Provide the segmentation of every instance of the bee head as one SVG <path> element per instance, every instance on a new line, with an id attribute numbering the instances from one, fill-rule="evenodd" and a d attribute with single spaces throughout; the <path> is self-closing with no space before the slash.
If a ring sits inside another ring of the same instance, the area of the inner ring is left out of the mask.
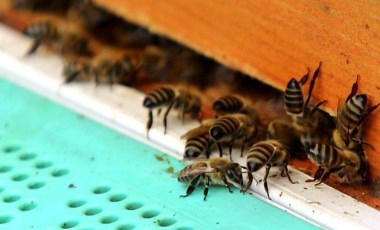
<path id="1" fill-rule="evenodd" d="M 242 188 L 243 186 L 243 181 L 242 170 L 241 166 L 237 163 L 230 163 L 232 164 L 228 167 L 226 175 L 228 180 L 234 183 L 239 184 Z"/>

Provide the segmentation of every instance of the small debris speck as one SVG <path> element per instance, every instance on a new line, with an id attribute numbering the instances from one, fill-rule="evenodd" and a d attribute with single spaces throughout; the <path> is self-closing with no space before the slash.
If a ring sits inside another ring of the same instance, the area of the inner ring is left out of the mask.
<path id="1" fill-rule="evenodd" d="M 69 184 L 68 187 L 69 188 L 75 188 L 77 187 L 73 184 Z"/>

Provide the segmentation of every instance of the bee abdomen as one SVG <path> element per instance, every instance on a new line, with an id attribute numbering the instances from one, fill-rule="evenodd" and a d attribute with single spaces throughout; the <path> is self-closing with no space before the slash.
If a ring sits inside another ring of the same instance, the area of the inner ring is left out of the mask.
<path id="1" fill-rule="evenodd" d="M 357 95 L 352 97 L 346 104 L 342 112 L 342 119 L 346 126 L 352 125 L 352 126 L 358 123 L 362 117 L 367 103 L 367 96 L 364 94 L 360 95 Z"/>
<path id="2" fill-rule="evenodd" d="M 229 96 L 225 96 L 218 99 L 213 103 L 213 109 L 218 113 L 231 113 L 238 112 L 242 110 L 244 106 L 243 101 L 238 98 L 232 95 L 227 95 Z"/>
<path id="3" fill-rule="evenodd" d="M 234 135 L 235 133 L 238 129 L 239 125 L 239 121 L 236 119 L 232 117 L 226 116 L 222 117 L 221 117 L 215 121 L 215 123 L 210 129 L 210 134 L 213 139 L 218 140 L 226 136 L 227 135 Z"/>
<path id="4" fill-rule="evenodd" d="M 309 159 L 315 163 L 316 164 L 323 167 L 330 168 L 334 168 L 338 166 L 342 163 L 342 157 L 339 151 L 335 148 L 329 145 L 321 144 L 314 144 L 307 148 L 306 149 Z"/>
<path id="5" fill-rule="evenodd" d="M 208 133 L 207 135 L 204 135 L 192 138 L 186 141 L 185 150 L 185 157 L 198 157 L 200 154 L 206 150 L 209 144 L 210 140 Z"/>
<path id="6" fill-rule="evenodd" d="M 304 101 L 303 100 L 303 94 L 300 86 L 298 82 L 295 78 L 292 78 L 289 82 L 287 86 L 285 91 L 284 96 L 285 109 L 287 113 L 294 114 L 299 114 L 303 112 Z"/>
<path id="7" fill-rule="evenodd" d="M 175 94 L 174 90 L 168 87 L 161 87 L 148 93 L 144 99 L 143 104 L 144 107 L 147 108 L 151 109 L 162 106 L 169 103 L 174 100 Z"/>
<path id="8" fill-rule="evenodd" d="M 258 170 L 264 166 L 268 161 L 271 157 L 274 151 L 274 147 L 270 144 L 263 141 L 264 142 L 259 142 L 252 146 L 249 151 L 247 155 L 247 165 L 250 172 L 254 172 Z"/>

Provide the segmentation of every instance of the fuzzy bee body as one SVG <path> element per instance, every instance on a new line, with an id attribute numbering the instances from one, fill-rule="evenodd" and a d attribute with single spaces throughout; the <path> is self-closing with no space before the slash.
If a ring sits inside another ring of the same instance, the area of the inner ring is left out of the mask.
<path id="1" fill-rule="evenodd" d="M 352 183 L 350 182 L 360 176 L 364 182 L 366 171 L 366 163 L 365 156 L 363 150 L 352 151 L 347 149 L 339 149 L 334 147 L 330 145 L 320 144 L 315 144 L 308 147 L 307 151 L 309 159 L 319 167 L 314 176 L 314 180 L 306 180 L 309 182 L 318 180 L 320 181 L 317 185 L 323 182 L 329 177 L 331 173 L 335 173 L 338 177 L 343 179 L 347 182 Z"/>
<path id="2" fill-rule="evenodd" d="M 180 111 L 182 120 L 184 120 L 185 113 L 186 114 L 190 114 L 192 118 L 199 118 L 199 113 L 201 109 L 201 99 L 197 96 L 187 91 L 182 89 L 177 89 L 177 94 L 174 100 L 174 109 L 178 109 Z"/>
<path id="3" fill-rule="evenodd" d="M 63 70 L 63 75 L 65 79 L 65 83 L 69 83 L 75 80 L 76 81 L 91 81 L 90 66 L 87 62 L 81 62 L 77 60 L 74 61 L 70 61 L 65 64 Z"/>
<path id="4" fill-rule="evenodd" d="M 205 187 L 204 192 L 204 199 L 205 201 L 208 194 L 208 188 L 210 184 L 225 185 L 231 193 L 230 186 L 235 185 L 243 187 L 242 167 L 237 163 L 221 158 L 213 158 L 208 160 L 200 161 L 195 162 L 187 166 L 179 172 L 178 181 L 189 185 L 185 195 L 180 196 L 182 197 L 186 197 L 192 194 L 192 193 L 198 185 L 198 184 L 203 183 Z"/>
<path id="5" fill-rule="evenodd" d="M 254 118 L 244 114 L 231 114 L 225 115 L 220 117 L 216 119 L 214 124 L 211 127 L 209 133 L 211 137 L 216 143 L 219 151 L 220 157 L 222 157 L 223 153 L 221 146 L 221 143 L 229 142 L 229 153 L 231 158 L 232 147 L 235 140 L 242 140 L 241 149 L 241 157 L 243 153 L 244 145 L 252 140 L 255 136 L 257 132 L 257 120 Z"/>
<path id="6" fill-rule="evenodd" d="M 273 166 L 282 167 L 282 175 L 286 175 L 291 183 L 296 183 L 291 180 L 289 175 L 287 166 L 289 158 L 289 153 L 285 150 L 280 142 L 276 140 L 267 140 L 258 142 L 252 146 L 248 152 L 247 157 L 247 169 L 250 173 L 254 173 L 266 165 L 266 172 L 264 178 L 264 187 L 268 197 L 270 199 L 268 187 L 267 182 L 267 178 L 269 174 L 270 168 Z M 248 189 L 252 183 L 253 177 L 249 179 L 248 185 L 246 189 Z"/>
<path id="7" fill-rule="evenodd" d="M 245 114 L 249 113 L 247 109 L 247 106 L 245 101 L 239 97 L 234 95 L 229 95 L 221 97 L 220 98 L 214 101 L 212 106 L 217 115 L 223 115 L 237 113 L 245 113 Z"/>
<path id="8" fill-rule="evenodd" d="M 48 22 L 41 22 L 39 23 L 31 24 L 24 29 L 23 32 L 24 35 L 33 39 L 34 39 L 34 42 L 32 46 L 27 53 L 27 55 L 33 54 L 40 46 L 42 42 L 46 42 L 51 43 L 57 40 L 59 37 L 58 31 L 56 27 L 52 23 Z"/>

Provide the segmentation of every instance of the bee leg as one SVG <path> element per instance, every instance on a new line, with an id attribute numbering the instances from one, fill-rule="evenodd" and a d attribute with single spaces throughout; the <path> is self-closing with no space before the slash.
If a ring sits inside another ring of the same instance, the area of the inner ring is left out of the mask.
<path id="1" fill-rule="evenodd" d="M 95 72 L 94 70 L 93 75 L 94 73 L 95 83 L 96 88 L 98 86 L 100 82 L 99 75 L 96 70 Z"/>
<path id="2" fill-rule="evenodd" d="M 217 147 L 219 151 L 219 157 L 222 157 L 223 155 L 223 151 L 220 143 L 219 142 L 215 143 L 217 144 Z"/>
<path id="3" fill-rule="evenodd" d="M 201 176 L 202 175 L 199 175 L 193 179 L 190 183 L 189 187 L 187 188 L 186 195 L 180 195 L 180 197 L 186 197 L 192 194 L 199 183 Z"/>
<path id="4" fill-rule="evenodd" d="M 206 201 L 206 198 L 208 194 L 209 187 L 210 181 L 210 177 L 206 176 L 204 182 L 205 187 L 204 192 L 204 201 Z"/>
<path id="5" fill-rule="evenodd" d="M 234 193 L 233 192 L 231 189 L 230 185 L 227 180 L 225 176 L 223 174 L 222 179 L 225 185 L 228 189 L 230 193 Z"/>
<path id="6" fill-rule="evenodd" d="M 145 136 L 148 137 L 148 133 L 151 127 L 152 127 L 153 119 L 153 114 L 152 110 L 149 110 L 148 115 L 148 119 L 145 132 Z"/>
<path id="7" fill-rule="evenodd" d="M 320 62 L 318 67 L 316 71 L 314 72 L 313 77 L 310 83 L 308 94 L 308 96 L 304 105 L 304 107 L 307 107 L 310 101 L 312 92 L 314 87 L 316 78 L 319 76 L 320 69 L 322 65 L 322 62 Z"/>
<path id="8" fill-rule="evenodd" d="M 329 178 L 327 177 L 329 177 L 331 172 L 329 171 L 327 171 L 327 172 L 323 174 L 320 181 L 316 184 L 314 185 L 316 186 L 322 183 L 327 179 Z"/>
<path id="9" fill-rule="evenodd" d="M 312 109 L 310 113 L 310 116 L 313 115 L 322 104 L 327 102 L 327 100 L 323 100 L 316 104 Z"/>
<path id="10" fill-rule="evenodd" d="M 75 80 L 79 75 L 79 72 L 75 72 L 75 73 L 69 75 L 71 76 L 66 77 L 66 78 L 64 82 L 65 84 L 66 82 L 66 84 L 71 82 Z"/>
<path id="11" fill-rule="evenodd" d="M 241 145 L 241 157 L 240 155 L 241 159 L 243 156 L 244 146 L 246 142 L 246 137 L 245 137 Z"/>
<path id="12" fill-rule="evenodd" d="M 232 162 L 232 149 L 235 139 L 235 137 L 233 137 L 229 145 L 229 153 L 230 159 Z"/>
<path id="13" fill-rule="evenodd" d="M 314 175 L 314 179 L 309 179 L 304 182 L 314 182 L 320 179 L 322 176 L 324 172 L 324 170 L 320 165 Z"/>
<path id="14" fill-rule="evenodd" d="M 284 172 L 288 179 L 290 183 L 294 184 L 298 184 L 298 181 L 294 182 L 292 180 L 289 174 L 288 167 L 287 169 L 287 164 L 284 164 L 282 174 Z"/>
<path id="15" fill-rule="evenodd" d="M 268 164 L 266 166 L 266 170 L 265 175 L 263 180 L 264 182 L 264 187 L 267 194 L 268 199 L 271 200 L 270 195 L 269 197 L 269 192 L 268 187 L 267 180 L 271 166 L 272 165 Z"/>
<path id="16" fill-rule="evenodd" d="M 161 108 L 158 108 L 157 112 L 157 116 L 159 116 L 162 110 Z"/>
<path id="17" fill-rule="evenodd" d="M 248 177 L 248 181 L 245 189 L 242 189 L 242 191 L 243 193 L 247 191 L 251 186 L 253 181 L 253 179 L 255 179 L 257 183 L 257 180 L 254 178 L 252 173 L 248 171 L 247 170 Z"/>
<path id="18" fill-rule="evenodd" d="M 357 92 L 358 88 L 358 82 L 360 75 L 357 75 L 357 77 L 356 81 L 352 86 L 352 87 L 351 91 L 346 100 L 346 104 Z"/>
<path id="19" fill-rule="evenodd" d="M 371 113 L 380 106 L 380 103 L 376 104 L 378 105 L 373 106 L 367 110 L 361 119 L 359 120 L 358 125 L 358 126 L 367 118 L 370 113 Z"/>
<path id="20" fill-rule="evenodd" d="M 164 127 L 164 134 L 166 134 L 167 126 L 167 118 L 168 114 L 170 111 L 174 103 L 175 102 L 171 102 L 169 106 L 164 115 L 163 121 Z"/>
<path id="21" fill-rule="evenodd" d="M 207 158 L 208 159 L 209 159 L 211 154 L 210 149 L 210 145 L 207 145 L 206 149 L 205 150 L 205 154 Z"/>
<path id="22" fill-rule="evenodd" d="M 26 56 L 28 56 L 36 52 L 36 50 L 40 47 L 41 43 L 41 39 L 38 39 L 34 41 L 31 47 L 26 54 Z"/>
<path id="23" fill-rule="evenodd" d="M 307 81 L 310 74 L 310 68 L 308 68 L 308 72 L 298 81 L 301 85 L 304 85 Z"/>

